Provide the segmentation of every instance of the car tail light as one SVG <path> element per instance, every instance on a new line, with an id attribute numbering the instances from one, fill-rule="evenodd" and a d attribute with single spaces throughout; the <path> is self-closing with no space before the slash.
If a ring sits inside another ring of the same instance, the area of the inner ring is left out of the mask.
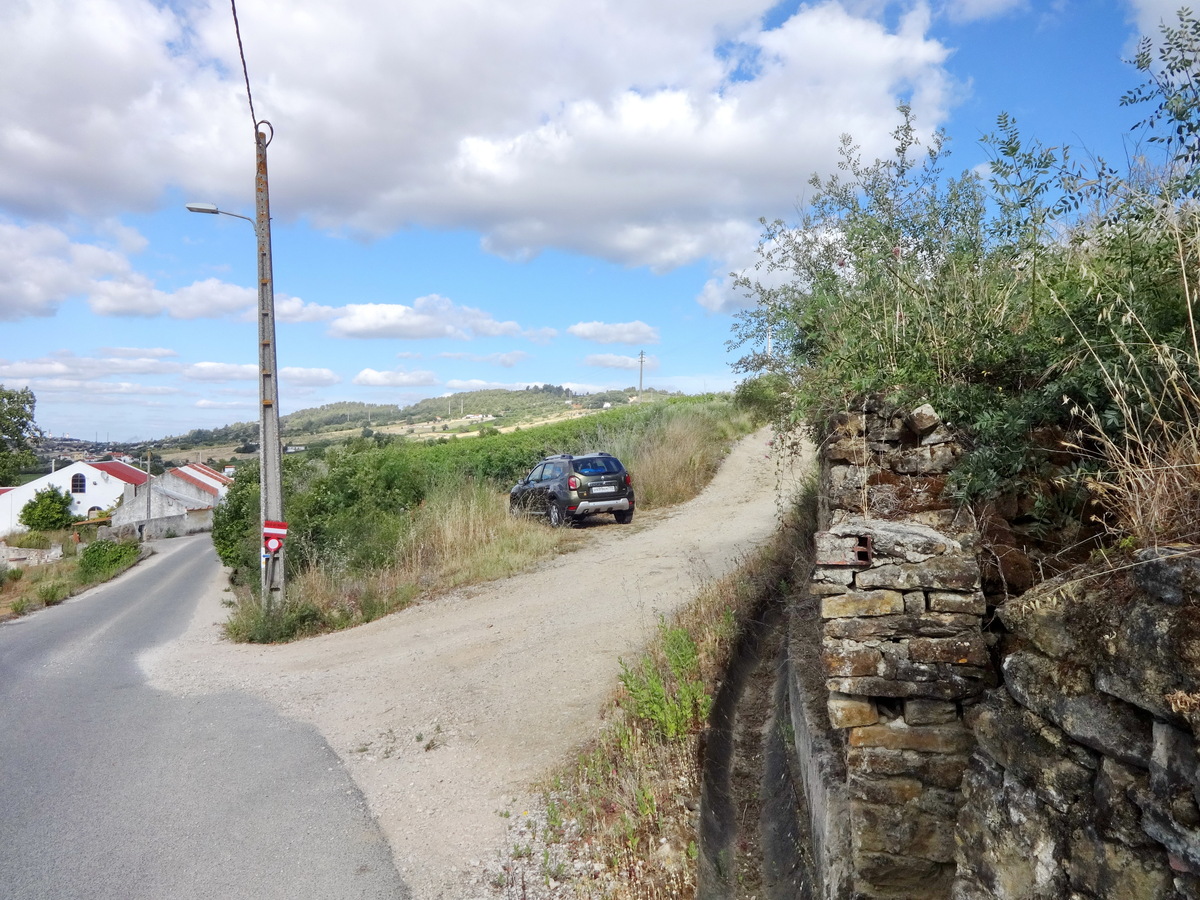
<path id="1" fill-rule="evenodd" d="M 627 486 L 631 485 L 632 481 L 631 476 L 627 473 L 626 472 L 624 481 Z"/>
<path id="2" fill-rule="evenodd" d="M 568 478 L 568 486 L 570 490 L 577 490 L 580 485 L 579 479 L 573 475 Z"/>

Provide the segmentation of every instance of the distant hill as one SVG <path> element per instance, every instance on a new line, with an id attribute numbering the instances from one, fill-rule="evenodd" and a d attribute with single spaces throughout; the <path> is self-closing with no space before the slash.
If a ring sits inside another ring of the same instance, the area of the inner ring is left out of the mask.
<path id="1" fill-rule="evenodd" d="M 638 393 L 636 389 L 579 395 L 562 386 L 542 385 L 519 390 L 494 389 L 456 393 L 448 396 L 427 399 L 405 407 L 389 404 L 370 404 L 348 401 L 333 403 L 284 415 L 280 419 L 281 434 L 286 438 L 359 428 L 374 428 L 387 425 L 425 423 L 468 416 L 491 416 L 500 421 L 494 424 L 518 424 L 558 413 L 574 404 L 586 408 L 602 408 L 606 402 L 614 406 L 625 404 Z M 241 422 L 211 429 L 194 429 L 183 435 L 168 437 L 157 443 L 164 448 L 176 447 L 181 448 L 255 443 L 258 438 L 258 422 Z M 650 389 L 642 392 L 645 399 L 667 397 L 669 393 Z"/>

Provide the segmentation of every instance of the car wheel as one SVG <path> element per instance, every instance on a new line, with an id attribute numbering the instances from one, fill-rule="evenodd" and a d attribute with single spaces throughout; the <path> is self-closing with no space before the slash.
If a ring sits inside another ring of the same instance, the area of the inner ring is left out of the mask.
<path id="1" fill-rule="evenodd" d="M 634 510 L 627 510 L 621 511 L 620 510 L 614 512 L 615 521 L 619 524 L 630 524 L 633 519 Z"/>
<path id="2" fill-rule="evenodd" d="M 550 526 L 556 528 L 564 526 L 566 523 L 565 517 L 561 508 L 556 501 L 551 501 L 549 508 L 549 522 Z"/>

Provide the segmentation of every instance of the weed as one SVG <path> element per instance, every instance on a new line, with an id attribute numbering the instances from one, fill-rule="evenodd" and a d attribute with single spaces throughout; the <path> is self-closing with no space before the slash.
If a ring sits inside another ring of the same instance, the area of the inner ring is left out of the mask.
<path id="1" fill-rule="evenodd" d="M 64 582 L 56 581 L 46 581 L 38 585 L 34 595 L 42 605 L 49 607 L 60 603 L 69 596 L 69 588 Z"/>

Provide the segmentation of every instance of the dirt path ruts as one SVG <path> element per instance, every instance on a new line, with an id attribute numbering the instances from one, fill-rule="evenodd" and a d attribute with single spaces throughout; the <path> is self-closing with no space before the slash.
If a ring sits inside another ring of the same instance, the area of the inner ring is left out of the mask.
<path id="1" fill-rule="evenodd" d="M 469 897 L 468 876 L 505 838 L 505 820 L 498 811 L 522 805 L 529 786 L 593 734 L 601 705 L 616 684 L 619 657 L 635 655 L 653 632 L 659 619 L 687 602 L 703 582 L 726 573 L 776 528 L 779 475 L 765 429 L 735 445 L 707 491 L 686 505 L 657 513 L 639 513 L 632 526 L 600 525 L 589 528 L 587 546 L 512 578 L 456 592 L 352 630 L 279 647 L 233 645 L 219 637 L 224 583 L 218 578 L 184 636 L 148 654 L 142 662 L 154 686 L 183 695 L 240 689 L 266 698 L 287 715 L 314 725 L 343 759 L 388 838 L 398 866 L 417 899 Z"/>

